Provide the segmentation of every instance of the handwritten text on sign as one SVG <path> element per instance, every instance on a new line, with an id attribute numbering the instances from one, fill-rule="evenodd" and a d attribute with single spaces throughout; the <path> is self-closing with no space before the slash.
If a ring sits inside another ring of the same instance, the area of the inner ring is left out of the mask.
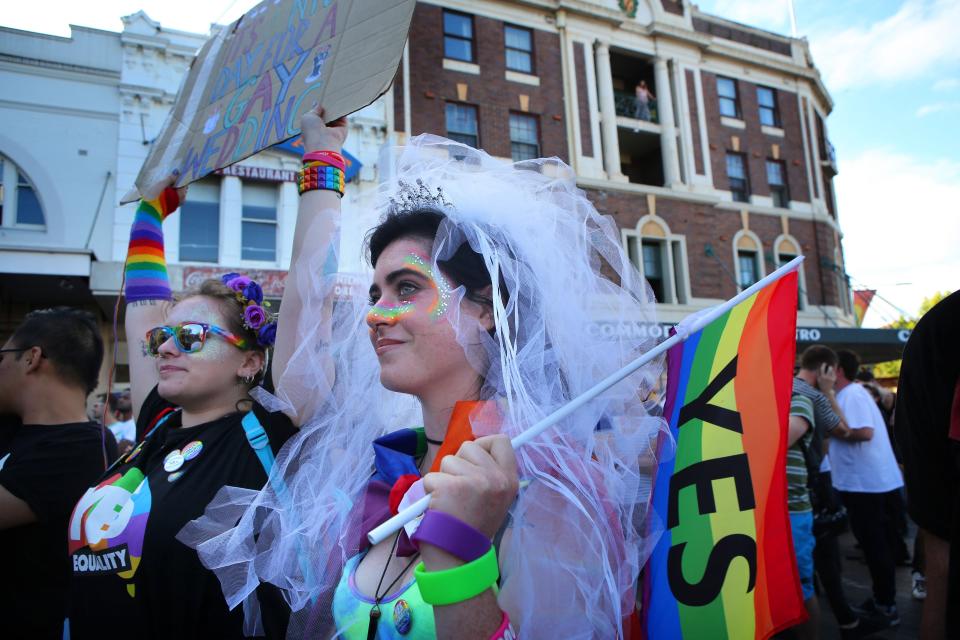
<path id="1" fill-rule="evenodd" d="M 184 185 L 298 134 L 300 116 L 318 103 L 323 105 L 330 120 L 346 115 L 371 103 L 389 87 L 398 67 L 416 0 L 266 0 L 209 40 L 194 61 L 176 102 L 135 183 L 139 191 L 179 169 L 178 185 Z M 139 197 L 133 192 L 124 201 Z"/>

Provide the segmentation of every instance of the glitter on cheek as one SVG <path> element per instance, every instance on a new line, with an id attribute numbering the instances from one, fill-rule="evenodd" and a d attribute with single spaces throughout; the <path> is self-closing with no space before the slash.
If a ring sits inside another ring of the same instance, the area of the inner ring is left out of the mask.
<path id="1" fill-rule="evenodd" d="M 412 303 L 405 302 L 403 303 L 378 303 L 371 308 L 367 315 L 367 321 L 368 325 L 373 325 L 380 322 L 384 322 L 390 325 L 396 324 L 401 318 L 409 314 L 413 311 L 414 307 Z"/>
<path id="2" fill-rule="evenodd" d="M 446 279 L 439 271 L 435 273 L 431 265 L 422 256 L 415 254 L 411 254 L 405 258 L 404 262 L 408 267 L 424 275 L 430 282 L 436 294 L 436 300 L 430 305 L 429 312 L 434 319 L 438 319 L 444 316 L 449 306 L 449 302 L 453 291 Z"/>
<path id="3" fill-rule="evenodd" d="M 214 361 L 224 360 L 229 351 L 227 350 L 236 348 L 215 334 L 208 333 L 202 349 L 198 352 L 188 354 L 193 360 Z"/>

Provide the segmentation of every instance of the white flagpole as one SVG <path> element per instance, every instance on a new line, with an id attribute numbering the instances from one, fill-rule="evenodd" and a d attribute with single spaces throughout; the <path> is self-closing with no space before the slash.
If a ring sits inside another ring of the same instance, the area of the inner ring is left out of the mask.
<path id="1" fill-rule="evenodd" d="M 791 26 L 791 37 L 796 38 L 798 37 L 798 33 L 796 15 L 794 3 L 794 0 L 787 0 L 789 15 Z"/>
<path id="2" fill-rule="evenodd" d="M 797 269 L 804 260 L 804 256 L 800 255 L 727 301 L 694 319 L 690 326 L 677 325 L 675 334 L 632 362 L 598 383 L 593 387 L 512 439 L 511 443 L 514 449 L 519 448 L 602 393 L 630 375 L 692 334 L 698 331 L 762 289 L 792 271 Z M 384 540 L 408 523 L 425 512 L 429 505 L 430 495 L 428 494 L 405 508 L 367 534 L 371 544 L 376 544 Z"/>

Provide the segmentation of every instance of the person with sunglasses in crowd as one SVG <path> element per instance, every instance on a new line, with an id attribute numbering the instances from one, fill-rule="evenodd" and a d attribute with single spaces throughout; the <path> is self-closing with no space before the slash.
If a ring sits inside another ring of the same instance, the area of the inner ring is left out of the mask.
<path id="1" fill-rule="evenodd" d="M 172 177 L 142 199 L 134 219 L 125 271 L 126 327 L 131 383 L 131 401 L 140 442 L 86 491 L 74 508 L 68 530 L 73 600 L 69 623 L 71 638 L 243 638 L 243 609 L 227 607 L 216 576 L 203 567 L 195 551 L 175 539 L 183 524 L 199 516 L 221 487 L 256 491 L 265 485 L 275 452 L 297 429 L 287 415 L 262 408 L 249 393 L 264 380 L 270 351 L 277 337 L 277 319 L 264 300 L 261 287 L 248 277 L 234 273 L 207 281 L 174 301 L 164 261 L 162 221 L 176 210 L 187 189 L 171 189 Z M 286 604 L 265 587 L 259 590 L 262 620 L 256 634 L 282 638 L 289 614 Z"/>

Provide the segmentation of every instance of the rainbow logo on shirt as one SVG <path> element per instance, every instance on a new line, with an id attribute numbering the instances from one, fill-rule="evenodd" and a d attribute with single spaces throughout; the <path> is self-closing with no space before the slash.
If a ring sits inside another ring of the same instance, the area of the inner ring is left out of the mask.
<path id="1" fill-rule="evenodd" d="M 115 474 L 95 487 L 87 490 L 75 508 L 70 521 L 68 547 L 75 575 L 114 573 L 125 580 L 131 580 L 136 572 L 142 555 L 144 536 L 152 502 L 149 484 L 140 470 L 134 467 L 123 474 Z M 135 594 L 133 583 L 128 583 L 127 589 L 132 598 Z"/>

